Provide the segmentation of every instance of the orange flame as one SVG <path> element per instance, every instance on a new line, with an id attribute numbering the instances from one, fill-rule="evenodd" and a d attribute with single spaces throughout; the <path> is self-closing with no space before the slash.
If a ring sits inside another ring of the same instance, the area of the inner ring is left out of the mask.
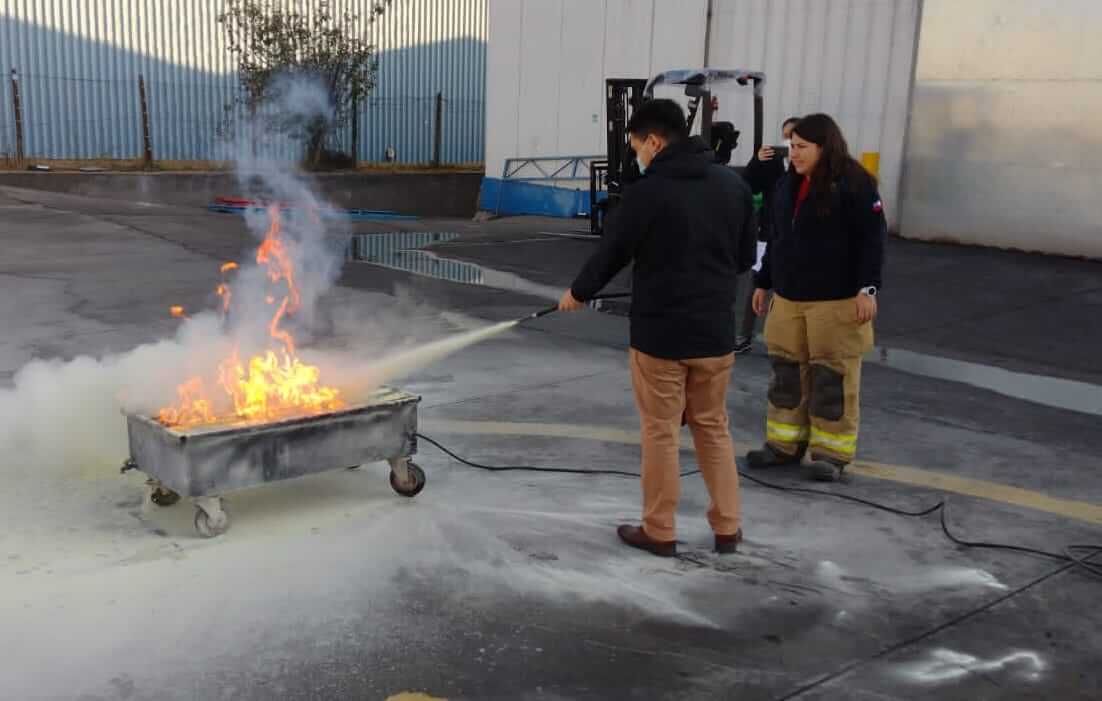
<path id="1" fill-rule="evenodd" d="M 216 287 L 216 292 L 222 301 L 222 309 L 223 315 L 228 314 L 231 302 L 231 292 L 229 287 L 226 283 L 221 283 Z"/>
<path id="2" fill-rule="evenodd" d="M 183 306 L 174 305 L 170 307 L 170 313 L 172 317 L 177 318 L 186 318 L 185 310 Z"/>
<path id="3" fill-rule="evenodd" d="M 284 291 L 268 327 L 269 336 L 281 346 L 253 356 L 243 365 L 236 348 L 218 366 L 218 383 L 232 404 L 232 414 L 217 415 L 199 377 L 191 378 L 178 387 L 178 404 L 159 411 L 158 419 L 167 426 L 184 427 L 232 421 L 263 422 L 290 415 L 311 414 L 338 409 L 344 406 L 337 389 L 320 385 L 320 369 L 304 363 L 297 357 L 293 335 L 281 326 L 281 322 L 300 308 L 301 300 L 295 281 L 293 261 L 281 235 L 280 209 L 271 205 L 268 210 L 271 224 L 265 238 L 256 253 L 256 262 L 266 266 L 269 280 L 273 285 L 283 282 Z M 216 289 L 222 300 L 224 314 L 228 313 L 231 297 L 230 285 L 223 281 Z M 237 268 L 237 263 L 227 262 L 221 266 L 222 275 Z M 183 314 L 183 307 L 173 307 L 173 315 Z M 276 304 L 276 297 L 270 294 L 266 298 L 269 304 Z"/>
<path id="4" fill-rule="evenodd" d="M 178 407 L 168 407 L 161 410 L 158 415 L 158 420 L 167 425 L 196 424 L 213 423 L 215 419 L 210 402 L 205 397 L 201 378 L 193 377 L 182 384 L 176 389 L 180 400 Z"/>
<path id="5" fill-rule="evenodd" d="M 265 354 L 252 356 L 246 369 L 239 362 L 235 352 L 220 367 L 220 382 L 223 388 L 232 398 L 236 416 L 248 420 L 269 420 L 295 410 L 299 413 L 314 413 L 343 407 L 336 389 L 319 385 L 320 372 L 317 367 L 304 364 L 298 359 L 286 354 L 280 359 L 274 351 L 269 350 Z"/>
<path id="6" fill-rule="evenodd" d="M 280 210 L 274 206 L 269 206 L 268 211 L 271 223 L 265 239 L 257 250 L 256 263 L 266 265 L 270 281 L 274 284 L 278 283 L 281 279 L 286 281 L 290 303 L 287 311 L 292 314 L 298 310 L 300 305 L 300 297 L 294 278 L 294 268 L 288 252 L 281 238 Z"/>
<path id="7" fill-rule="evenodd" d="M 216 287 L 216 291 L 222 302 L 222 311 L 224 316 L 228 314 L 231 304 L 232 297 L 230 287 L 224 281 Z M 220 271 L 224 278 L 225 274 L 230 271 L 238 269 L 238 264 L 232 261 L 228 261 L 220 266 Z"/>
<path id="8" fill-rule="evenodd" d="M 286 312 L 288 305 L 288 298 L 284 297 L 275 315 L 272 319 L 269 325 L 269 333 L 271 337 L 281 341 L 286 351 L 289 356 L 294 356 L 295 351 L 293 338 L 290 333 L 280 328 L 279 323 Z"/>

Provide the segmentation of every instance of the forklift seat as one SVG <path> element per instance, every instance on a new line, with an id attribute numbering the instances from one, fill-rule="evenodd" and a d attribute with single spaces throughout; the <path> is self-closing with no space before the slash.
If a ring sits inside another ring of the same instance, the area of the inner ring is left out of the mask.
<path id="1" fill-rule="evenodd" d="M 740 133 L 731 122 L 720 121 L 712 123 L 711 132 L 711 147 L 716 156 L 716 162 L 725 165 L 729 163 L 733 152 L 737 147 Z"/>

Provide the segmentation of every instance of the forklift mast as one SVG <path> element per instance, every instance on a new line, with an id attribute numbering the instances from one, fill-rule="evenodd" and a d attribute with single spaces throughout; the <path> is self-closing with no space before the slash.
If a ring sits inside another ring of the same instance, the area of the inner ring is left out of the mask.
<path id="1" fill-rule="evenodd" d="M 625 186 L 640 177 L 628 139 L 627 124 L 635 110 L 644 102 L 644 94 L 648 81 L 644 79 L 607 79 L 606 84 L 606 160 L 592 162 L 590 169 L 590 229 L 592 234 L 599 235 L 603 228 L 603 217 L 620 197 Z M 598 192 L 607 192 L 606 200 L 598 202 Z"/>
<path id="2" fill-rule="evenodd" d="M 687 133 L 691 134 L 697 114 L 701 114 L 701 124 L 700 137 L 707 143 L 711 143 L 713 118 L 716 107 L 711 91 L 702 85 L 687 85 L 685 89 L 685 95 L 689 97 L 687 117 Z"/>
<path id="3" fill-rule="evenodd" d="M 636 109 L 652 97 L 654 87 L 659 84 L 684 85 L 684 94 L 689 98 L 686 137 L 691 134 L 698 115 L 700 119 L 700 133 L 697 137 L 716 154 L 716 161 L 727 165 L 738 142 L 739 132 L 731 122 L 714 122 L 716 103 L 708 81 L 732 81 L 744 86 L 754 84 L 754 152 L 762 146 L 762 90 L 765 74 L 740 70 L 705 69 L 667 71 L 649 80 L 615 78 L 606 80 L 606 118 L 607 160 L 594 160 L 590 166 L 590 233 L 598 236 L 603 233 L 605 216 L 618 204 L 626 187 L 641 177 L 628 139 L 627 124 Z M 599 198 L 602 192 L 607 193 L 604 199 Z"/>

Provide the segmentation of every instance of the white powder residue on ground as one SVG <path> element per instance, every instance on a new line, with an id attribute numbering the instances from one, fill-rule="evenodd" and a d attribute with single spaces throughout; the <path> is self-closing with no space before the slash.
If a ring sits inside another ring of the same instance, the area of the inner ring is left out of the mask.
<path id="1" fill-rule="evenodd" d="M 1009 590 L 1008 586 L 990 573 L 980 569 L 959 567 L 932 567 L 925 570 L 918 570 L 907 575 L 880 580 L 882 584 L 893 591 L 903 593 L 919 593 L 936 589 L 978 587 L 1000 590 Z"/>
<path id="2" fill-rule="evenodd" d="M 1035 651 L 1015 650 L 1001 656 L 986 659 L 959 651 L 946 648 L 937 648 L 927 652 L 924 659 L 915 662 L 905 663 L 898 666 L 898 673 L 907 680 L 923 684 L 936 684 L 954 682 L 972 674 L 987 675 L 998 673 L 1008 673 L 1020 681 L 1039 681 L 1047 667 L 1045 660 Z"/>
<path id="3" fill-rule="evenodd" d="M 877 568 L 870 572 L 846 570 L 833 561 L 821 561 L 815 569 L 815 577 L 823 585 L 836 591 L 853 594 L 858 592 L 855 585 L 858 580 L 866 581 L 870 584 L 894 593 L 909 594 L 918 594 L 940 589 L 967 588 L 988 588 L 1005 591 L 1009 587 L 989 572 L 974 568 L 939 566 L 910 570 L 905 575 L 891 574 L 879 574 Z"/>

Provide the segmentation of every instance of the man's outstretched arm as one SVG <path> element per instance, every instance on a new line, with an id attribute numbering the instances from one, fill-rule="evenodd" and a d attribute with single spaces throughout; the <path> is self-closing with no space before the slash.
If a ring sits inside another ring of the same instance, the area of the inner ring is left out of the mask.
<path id="1" fill-rule="evenodd" d="M 560 310 L 573 311 L 594 297 L 630 262 L 635 252 L 639 238 L 645 234 L 656 206 L 639 184 L 625 192 L 620 203 L 610 215 L 606 222 L 604 234 L 597 250 L 586 263 L 569 289 L 563 295 L 560 301 Z"/>

